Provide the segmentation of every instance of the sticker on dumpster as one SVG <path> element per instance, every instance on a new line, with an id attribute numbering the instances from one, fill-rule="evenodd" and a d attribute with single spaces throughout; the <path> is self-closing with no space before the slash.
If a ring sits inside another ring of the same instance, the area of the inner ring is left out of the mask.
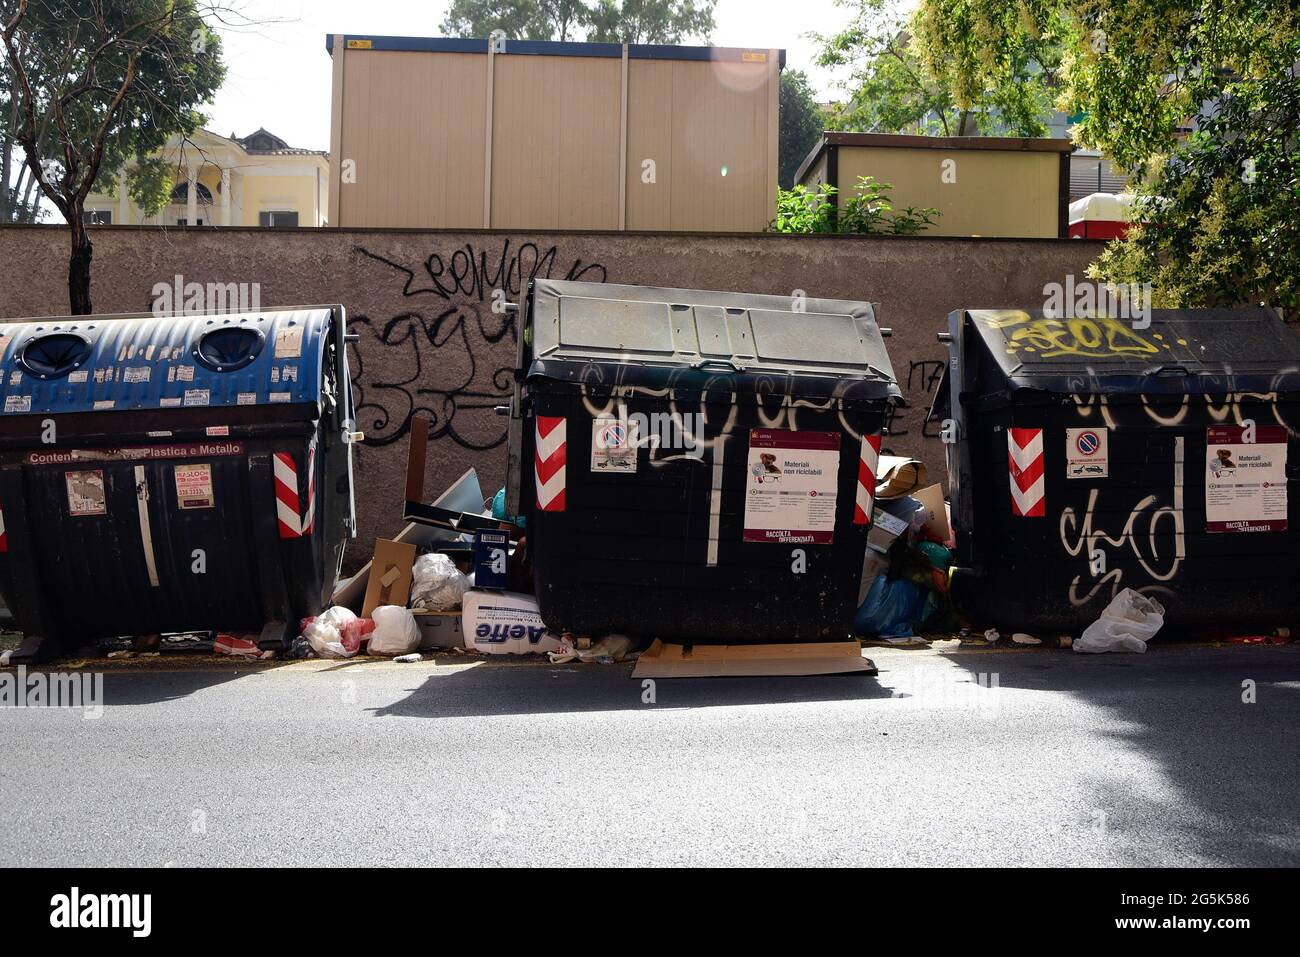
<path id="1" fill-rule="evenodd" d="M 28 395 L 10 395 L 6 397 L 4 409 L 5 413 L 19 412 L 19 413 L 31 411 L 32 396 Z"/>
<path id="2" fill-rule="evenodd" d="M 637 469 L 636 426 L 634 422 L 612 416 L 602 415 L 593 420 L 592 431 L 591 472 L 596 473 L 619 473 L 634 474 Z"/>
<path id="3" fill-rule="evenodd" d="M 107 461 L 142 461 L 184 458 L 244 455 L 245 443 L 233 441 L 224 442 L 186 443 L 128 448 L 51 450 L 28 453 L 24 458 L 25 465 L 55 465 Z"/>
<path id="4" fill-rule="evenodd" d="M 182 510 L 214 508 L 215 502 L 210 464 L 176 465 L 174 471 L 178 507 Z"/>
<path id="5" fill-rule="evenodd" d="M 278 331 L 275 340 L 274 359 L 297 358 L 301 356 L 303 339 L 303 327 L 287 327 Z"/>
<path id="6" fill-rule="evenodd" d="M 103 470 L 90 470 L 88 471 L 68 471 L 65 475 L 69 512 L 73 517 L 107 515 L 104 475 Z"/>
<path id="7" fill-rule="evenodd" d="M 151 368 L 147 366 L 141 367 L 127 367 L 124 372 L 124 381 L 129 384 L 135 383 L 150 382 Z"/>
<path id="8" fill-rule="evenodd" d="M 209 406 L 210 396 L 209 390 L 205 389 L 190 389 L 184 391 L 184 398 L 183 405 L 187 407 L 198 406 Z"/>
<path id="9" fill-rule="evenodd" d="M 833 543 L 840 458 L 840 433 L 765 429 L 753 429 L 750 433 L 746 478 L 744 541 L 796 544 L 828 544 Z"/>
<path id="10" fill-rule="evenodd" d="M 67 379 L 69 384 L 84 384 L 88 382 L 89 376 L 89 370 L 76 370 L 69 373 Z"/>
<path id="11" fill-rule="evenodd" d="M 1286 471 L 1288 429 L 1281 426 L 1260 426 L 1252 428 L 1254 441 L 1246 443 L 1248 429 L 1238 426 L 1215 426 L 1207 429 L 1205 486 L 1206 490 L 1206 528 L 1208 532 L 1251 532 L 1286 531 L 1288 510 Z"/>
<path id="12" fill-rule="evenodd" d="M 257 398 L 256 393 L 250 393 L 242 392 L 237 394 L 237 404 L 242 406 L 245 405 L 257 405 Z"/>
<path id="13" fill-rule="evenodd" d="M 11 386 L 16 386 L 22 383 L 22 371 L 15 370 L 10 373 L 9 384 Z"/>
<path id="14" fill-rule="evenodd" d="M 1066 477 L 1072 479 L 1108 478 L 1108 428 L 1071 428 L 1066 430 Z"/>

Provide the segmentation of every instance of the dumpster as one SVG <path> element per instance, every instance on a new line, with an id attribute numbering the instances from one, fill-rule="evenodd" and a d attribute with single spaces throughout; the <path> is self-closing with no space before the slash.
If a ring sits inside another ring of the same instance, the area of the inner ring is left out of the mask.
<path id="1" fill-rule="evenodd" d="M 934 414 L 947 422 L 950 490 L 957 545 L 954 600 L 974 617 L 1006 628 L 1076 633 L 1095 619 L 1118 591 L 1130 587 L 1155 597 L 1166 607 L 1166 627 L 1234 634 L 1300 620 L 1300 518 L 1295 485 L 1300 464 L 1300 342 L 1274 312 L 1264 309 L 1152 310 L 1148 324 L 1099 315 L 1065 319 L 1016 310 L 957 311 L 949 316 L 947 377 L 939 391 L 949 406 Z"/>
<path id="2" fill-rule="evenodd" d="M 551 630 L 597 636 L 615 633 L 675 640 L 740 642 L 821 640 L 850 634 L 874 492 L 876 458 L 888 411 L 901 399 L 871 303 L 559 281 L 531 282 L 522 305 L 520 362 L 512 413 L 508 511 L 525 516 L 541 616 Z"/>
<path id="3" fill-rule="evenodd" d="M 3 403 L 0 424 L 0 591 L 26 638 L 20 657 L 47 657 L 68 644 L 96 638 L 213 630 L 263 632 L 263 648 L 279 648 L 300 617 L 321 611 L 337 579 L 346 538 L 355 532 L 351 474 L 352 402 L 341 305 L 238 314 L 175 317 L 103 316 L 22 320 L 0 323 Z"/>

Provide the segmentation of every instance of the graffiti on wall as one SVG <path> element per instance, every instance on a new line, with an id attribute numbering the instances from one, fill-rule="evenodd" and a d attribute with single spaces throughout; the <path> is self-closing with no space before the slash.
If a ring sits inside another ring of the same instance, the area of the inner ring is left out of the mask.
<path id="1" fill-rule="evenodd" d="M 430 438 L 446 438 L 469 450 L 488 450 L 505 442 L 507 420 L 493 411 L 508 400 L 518 339 L 515 313 L 503 308 L 505 302 L 516 303 L 531 280 L 543 278 L 605 282 L 607 269 L 598 263 L 562 258 L 558 247 L 507 239 L 490 248 L 467 243 L 452 250 L 431 252 L 421 263 L 405 263 L 360 245 L 352 247 L 355 255 L 378 266 L 392 281 L 391 290 L 378 291 L 375 300 L 394 302 L 395 308 L 384 314 L 351 315 L 349 329 L 361 337 L 353 346 L 353 384 L 358 425 L 366 434 L 366 445 L 385 446 L 402 439 L 409 431 L 412 418 L 418 415 L 431 420 Z"/>

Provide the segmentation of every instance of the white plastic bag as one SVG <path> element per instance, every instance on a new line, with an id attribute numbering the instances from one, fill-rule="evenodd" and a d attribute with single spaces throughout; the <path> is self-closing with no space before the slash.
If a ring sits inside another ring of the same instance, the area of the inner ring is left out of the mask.
<path id="1" fill-rule="evenodd" d="M 351 640 L 345 646 L 342 633 L 348 624 L 358 621 L 357 616 L 348 608 L 341 606 L 334 606 L 310 621 L 304 630 L 303 635 L 317 654 L 326 658 L 350 658 L 359 652 L 359 641 L 354 644 Z"/>
<path id="2" fill-rule="evenodd" d="M 1165 609 L 1156 599 L 1142 595 L 1129 587 L 1119 593 L 1103 611 L 1099 619 L 1091 624 L 1073 645 L 1075 652 L 1100 653 L 1112 651 L 1145 653 L 1147 644 L 1162 627 Z"/>
<path id="3" fill-rule="evenodd" d="M 418 649 L 421 639 L 421 632 L 413 614 L 405 607 L 388 605 L 375 608 L 371 615 L 376 626 L 370 636 L 368 654 L 378 656 L 398 656 L 408 654 Z"/>
<path id="4" fill-rule="evenodd" d="M 429 553 L 418 557 L 414 564 L 412 575 L 411 606 L 438 611 L 452 610 L 460 606 L 464 595 L 470 586 L 469 580 L 455 565 L 447 555 L 440 553 Z"/>

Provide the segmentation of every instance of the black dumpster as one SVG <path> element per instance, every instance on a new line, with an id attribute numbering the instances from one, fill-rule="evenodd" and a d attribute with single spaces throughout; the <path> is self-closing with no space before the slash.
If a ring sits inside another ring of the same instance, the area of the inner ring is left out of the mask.
<path id="1" fill-rule="evenodd" d="M 698 641 L 797 641 L 847 636 L 851 627 L 874 491 L 874 468 L 887 411 L 900 397 L 871 304 L 686 290 L 539 280 L 529 286 L 522 313 L 521 362 L 512 436 L 512 493 L 522 498 L 542 619 L 554 630 L 593 635 L 615 633 Z"/>
<path id="2" fill-rule="evenodd" d="M 1147 322 L 1094 316 L 1064 319 L 1015 310 L 958 311 L 949 316 L 947 410 L 949 472 L 960 572 L 954 578 L 954 598 L 977 618 L 1003 627 L 1076 633 L 1094 620 L 1119 590 L 1130 587 L 1157 598 L 1167 609 L 1167 627 L 1243 634 L 1262 627 L 1292 624 L 1300 608 L 1300 527 L 1296 487 L 1300 458 L 1300 342 L 1272 311 L 1262 309 L 1152 311 Z"/>
<path id="3" fill-rule="evenodd" d="M 0 449 L 0 592 L 27 638 L 23 654 L 48 656 L 60 646 L 95 638 L 200 630 L 263 630 L 264 647 L 279 647 L 287 625 L 322 609 L 337 579 L 345 540 L 355 529 L 351 477 L 352 407 L 342 306 L 171 318 L 138 316 L 36 319 L 0 323 L 3 371 Z"/>

